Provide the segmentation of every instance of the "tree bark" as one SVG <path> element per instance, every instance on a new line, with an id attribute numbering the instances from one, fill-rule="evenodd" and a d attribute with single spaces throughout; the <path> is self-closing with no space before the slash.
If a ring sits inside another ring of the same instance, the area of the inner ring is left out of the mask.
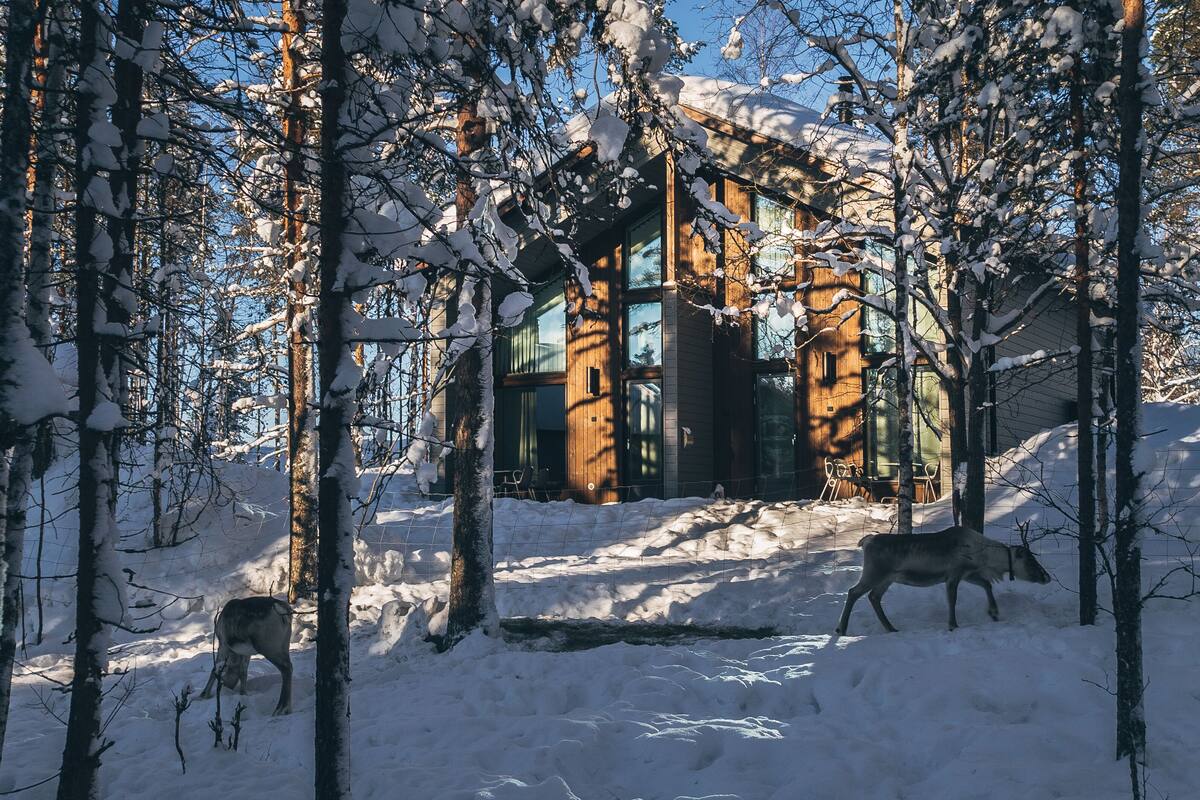
<path id="1" fill-rule="evenodd" d="M 898 457 L 897 534 L 911 534 L 913 527 L 913 506 L 915 490 L 913 459 L 913 358 L 916 351 L 910 341 L 911 334 L 909 316 L 911 293 L 907 248 L 909 219 L 907 191 L 907 182 L 910 157 L 907 127 L 906 91 L 907 77 L 907 31 L 902 3 L 893 4 L 897 49 L 897 117 L 895 122 L 896 136 L 892 157 L 893 223 L 893 247 L 896 294 L 895 317 L 896 340 L 896 380 L 899 427 Z"/>
<path id="2" fill-rule="evenodd" d="M 492 515 L 493 474 L 493 438 L 490 420 L 492 411 L 491 292 L 489 276 L 481 272 L 459 275 L 457 297 L 460 304 L 473 300 L 477 334 L 474 342 L 458 358 L 449 397 L 454 421 L 453 491 L 454 509 L 451 573 L 446 642 L 451 645 L 478 628 L 491 635 L 498 631 L 493 579 L 493 538 Z M 475 100 L 464 96 L 459 103 L 456 140 L 458 156 L 467 164 L 487 147 L 486 123 L 478 114 Z M 462 229 L 477 199 L 472 176 L 464 169 L 458 177 L 456 196 L 457 222 Z"/>
<path id="3" fill-rule="evenodd" d="M 37 15 L 33 0 L 12 0 L 7 17 L 8 27 L 5 45 L 5 87 L 0 124 L 0 263 L 0 336 L 7 344 L 0 349 L 0 459 L 5 458 L 24 427 L 19 420 L 20 411 L 9 406 L 21 402 L 17 380 L 15 350 L 8 345 L 26 335 L 23 310 L 25 299 L 25 199 L 29 146 L 32 128 L 30 88 Z M 0 492 L 8 491 L 6 477 Z"/>
<path id="4" fill-rule="evenodd" d="M 136 130 L 142 115 L 143 68 L 132 58 L 114 56 L 113 79 L 117 97 L 112 108 L 112 122 L 119 129 L 122 144 L 115 154 L 119 168 L 111 173 L 109 181 L 118 216 L 108 218 L 108 235 L 114 247 L 103 290 L 109 324 L 126 328 L 137 311 L 133 272 L 137 230 L 138 180 L 141 169 L 143 149 Z M 102 368 L 108 375 L 114 391 L 112 398 L 128 416 L 128 389 L 125 360 L 126 341 L 121 336 L 105 336 L 101 346 Z M 117 36 L 131 43 L 141 44 L 148 11 L 145 0 L 119 0 L 115 22 Z M 108 455 L 112 459 L 114 480 L 111 504 L 115 513 L 120 465 L 122 435 L 114 429 Z"/>
<path id="5" fill-rule="evenodd" d="M 304 32 L 306 19 L 296 0 L 283 0 L 283 19 L 287 28 L 281 38 L 283 80 L 289 99 L 282 118 L 285 149 L 283 238 L 286 251 L 286 267 L 289 290 L 286 309 L 288 389 L 288 418 L 287 441 L 289 481 L 289 603 L 312 595 L 316 587 L 317 501 L 318 488 L 316 447 L 311 410 L 313 387 L 310 311 L 307 303 L 308 285 L 304 246 L 304 226 L 301 219 L 304 176 L 304 144 L 307 134 L 302 103 L 302 72 L 297 40 Z"/>
<path id="6" fill-rule="evenodd" d="M 1114 558 L 1117 679 L 1117 758 L 1128 758 L 1134 798 L 1141 796 L 1140 772 L 1145 762 L 1146 725 L 1143 701 L 1141 610 L 1141 545 L 1144 525 L 1140 473 L 1136 451 L 1140 434 L 1140 238 L 1142 227 L 1142 118 L 1144 109 L 1141 52 L 1145 30 L 1145 10 L 1142 0 L 1124 0 L 1124 23 L 1121 33 L 1119 107 L 1117 275 L 1115 526 Z"/>
<path id="7" fill-rule="evenodd" d="M 342 800 L 350 797 L 349 716 L 350 712 L 349 605 L 354 580 L 353 537 L 350 497 L 358 493 L 350 431 L 356 384 L 350 377 L 352 361 L 347 326 L 351 295 L 339 279 L 347 212 L 348 175 L 340 147 L 342 119 L 350 75 L 341 39 L 346 10 L 345 0 L 322 0 L 321 168 L 318 350 L 320 379 L 317 604 L 318 633 L 316 655 L 315 720 L 315 793 L 317 800 Z"/>
<path id="8" fill-rule="evenodd" d="M 43 88 L 31 91 L 30 106 L 41 111 L 40 125 L 35 133 L 31 133 L 33 161 L 29 168 L 32 201 L 29 238 L 29 259 L 25 274 L 25 322 L 34 344 L 44 348 L 50 341 L 48 293 L 55 190 L 56 160 L 53 132 L 58 117 L 59 97 L 64 73 L 57 24 L 47 3 L 32 17 L 41 21 L 31 48 L 36 60 L 30 75 L 35 75 Z M 0 617 L 0 756 L 2 760 L 11 695 L 11 681 L 17 642 L 17 630 L 21 622 L 19 596 L 21 587 L 20 570 L 23 554 L 28 501 L 32 479 L 45 471 L 51 452 L 48 422 L 23 429 L 18 433 L 9 464 L 4 518 L 0 522 L 4 532 L 2 562 L 4 566 L 2 613 Z"/>
<path id="9" fill-rule="evenodd" d="M 1087 143 L 1087 127 L 1083 103 L 1084 79 L 1081 66 L 1077 63 L 1073 69 L 1070 90 L 1070 110 L 1074 159 L 1072 166 L 1075 222 L 1074 239 L 1076 313 L 1076 335 L 1079 352 L 1076 359 L 1077 454 L 1079 586 L 1079 620 L 1081 625 L 1095 624 L 1097 611 L 1095 521 L 1095 445 L 1093 424 L 1095 399 L 1092 366 L 1093 355 L 1091 322 L 1089 237 L 1087 213 L 1088 201 L 1088 165 L 1085 150 Z"/>
<path id="10" fill-rule="evenodd" d="M 968 354 L 970 359 L 967 374 L 966 462 L 966 469 L 963 502 L 962 525 L 983 532 L 985 524 L 986 436 L 986 403 L 988 395 L 987 366 L 984 348 L 980 347 Z M 969 281 L 971 288 L 971 341 L 979 344 L 984 333 L 987 316 L 987 298 L 990 291 L 990 280 L 981 281 L 972 277 Z"/>
<path id="11" fill-rule="evenodd" d="M 112 91 L 112 78 L 108 73 L 101 47 L 100 9 L 93 3 L 80 4 L 79 45 L 80 78 L 75 89 L 76 115 L 74 131 L 76 158 L 74 181 L 81 197 L 75 209 L 73 249 L 77 288 L 78 405 L 80 466 L 79 479 L 79 527 L 74 664 L 69 715 L 58 792 L 58 800 L 90 800 L 98 795 L 97 774 L 101 756 L 108 745 L 102 741 L 101 716 L 102 683 L 107 664 L 110 625 L 123 611 L 124 603 L 114 548 L 117 532 L 111 503 L 116 484 L 111 453 L 113 442 L 112 405 L 119 397 L 119 385 L 102 368 L 100 336 L 109 335 L 104 323 L 111 305 L 105 295 L 117 285 L 108 276 L 112 243 L 99 221 L 87 189 L 104 180 L 89 153 L 91 125 L 108 119 L 105 95 Z"/>

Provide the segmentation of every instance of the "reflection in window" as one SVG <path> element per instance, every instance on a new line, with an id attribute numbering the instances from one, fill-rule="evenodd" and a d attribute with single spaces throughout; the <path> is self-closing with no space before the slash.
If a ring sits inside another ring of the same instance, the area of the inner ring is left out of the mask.
<path id="1" fill-rule="evenodd" d="M 871 369 L 866 371 L 868 405 L 867 410 L 867 469 L 872 476 L 887 479 L 893 478 L 898 474 L 899 446 L 899 420 L 895 369 L 889 368 L 885 370 Z M 914 373 L 914 392 L 915 406 L 913 413 L 914 467 L 919 471 L 920 465 L 935 463 L 940 457 L 939 398 L 940 394 L 937 376 L 931 369 L 918 367 Z"/>
<path id="2" fill-rule="evenodd" d="M 796 429 L 795 414 L 795 380 L 790 374 L 765 374 L 756 376 L 755 394 L 756 472 L 759 490 L 764 499 L 780 499 L 790 496 L 794 483 L 796 467 L 795 456 Z"/>
<path id="3" fill-rule="evenodd" d="M 565 385 L 548 385 L 526 388 L 505 388 L 496 391 L 495 468 L 499 470 L 524 469 L 528 471 L 527 485 L 536 487 L 564 485 L 566 478 L 566 440 Z"/>
<path id="4" fill-rule="evenodd" d="M 625 341 L 626 365 L 633 367 L 656 366 L 662 364 L 662 337 L 661 302 L 629 304 L 626 308 L 625 317 Z"/>
<path id="5" fill-rule="evenodd" d="M 890 304 L 895 303 L 896 291 L 893 281 L 879 273 L 879 269 L 893 270 L 894 252 L 891 248 L 874 241 L 868 241 L 865 246 L 866 259 L 870 267 L 863 272 L 864 294 L 882 297 Z M 895 351 L 895 321 L 890 313 L 863 304 L 862 322 L 866 353 L 890 353 Z M 934 317 L 925 306 L 913 298 L 910 305 L 909 318 L 915 334 L 923 340 L 936 339 L 937 323 Z M 909 258 L 910 275 L 915 268 L 915 261 Z"/>
<path id="6" fill-rule="evenodd" d="M 552 286 L 544 289 L 536 296 L 534 302 L 518 326 L 502 330 L 497 337 L 496 354 L 496 369 L 499 374 L 522 374 L 566 371 L 566 308 L 562 287 Z"/>
<path id="7" fill-rule="evenodd" d="M 785 236 L 792 228 L 793 213 L 792 209 L 756 193 L 754 203 L 754 217 L 756 224 L 768 235 L 755 244 L 756 250 L 753 259 L 753 268 L 756 275 L 767 280 L 785 280 L 795 277 L 795 246 Z"/>
<path id="8" fill-rule="evenodd" d="M 788 312 L 781 315 L 775 294 L 760 295 L 754 307 L 754 351 L 756 359 L 765 360 L 784 358 L 792 358 L 795 354 L 795 318 L 791 311 L 790 299 L 787 304 Z"/>
<path id="9" fill-rule="evenodd" d="M 626 405 L 626 481 L 632 485 L 659 484 L 662 479 L 662 393 L 659 383 L 652 381 L 627 382 Z"/>
<path id="10" fill-rule="evenodd" d="M 626 286 L 631 289 L 661 286 L 663 245 L 660 213 L 656 210 L 653 214 L 630 227 L 627 236 L 628 268 L 626 272 Z"/>

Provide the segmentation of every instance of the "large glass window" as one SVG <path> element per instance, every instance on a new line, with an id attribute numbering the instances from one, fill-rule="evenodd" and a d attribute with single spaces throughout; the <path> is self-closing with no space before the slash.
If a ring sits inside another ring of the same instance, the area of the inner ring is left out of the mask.
<path id="1" fill-rule="evenodd" d="M 754 200 L 754 218 L 757 225 L 768 235 L 757 243 L 753 259 L 754 272 L 758 277 L 769 280 L 788 280 L 795 277 L 795 247 L 788 237 L 793 227 L 794 210 L 760 194 L 756 194 Z"/>
<path id="2" fill-rule="evenodd" d="M 660 484 L 662 480 L 662 460 L 663 446 L 662 423 L 662 393 L 660 384 L 655 381 L 631 381 L 626 384 L 626 480 L 631 485 L 643 486 Z"/>
<path id="3" fill-rule="evenodd" d="M 660 302 L 646 302 L 626 305 L 624 327 L 626 367 L 645 367 L 662 365 L 662 310 Z"/>
<path id="4" fill-rule="evenodd" d="M 879 272 L 880 268 L 891 272 L 895 262 L 894 250 L 875 241 L 868 241 L 864 248 L 867 267 L 863 272 L 864 294 L 878 296 L 893 304 L 896 298 L 896 289 L 893 281 Z M 866 353 L 890 353 L 895 351 L 895 320 L 889 312 L 864 305 L 862 312 L 862 322 Z M 917 336 L 924 340 L 935 339 L 938 327 L 935 318 L 924 305 L 912 298 L 909 313 L 910 321 Z M 915 262 L 910 258 L 909 271 L 915 268 Z"/>
<path id="5" fill-rule="evenodd" d="M 496 392 L 495 466 L 497 470 L 524 469 L 528 471 L 526 485 L 534 487 L 560 486 L 566 483 L 566 424 L 565 385 L 548 385 L 525 388 L 503 388 Z"/>
<path id="6" fill-rule="evenodd" d="M 497 338 L 496 351 L 496 369 L 499 374 L 525 374 L 566 371 L 566 308 L 562 287 L 552 286 L 541 290 L 535 297 L 533 305 L 527 310 L 520 324 L 512 328 L 502 329 Z"/>
<path id="7" fill-rule="evenodd" d="M 897 476 L 899 464 L 899 415 L 897 405 L 896 374 L 894 368 L 867 370 L 867 470 L 871 476 L 889 480 Z M 931 369 L 918 367 L 914 373 L 914 398 L 916 403 L 912 413 L 914 446 L 914 466 L 920 471 L 920 465 L 936 463 L 940 457 L 939 398 L 940 394 L 937 376 Z"/>
<path id="8" fill-rule="evenodd" d="M 782 499 L 792 495 L 796 467 L 795 454 L 796 431 L 795 412 L 795 380 L 790 374 L 760 374 L 755 378 L 756 473 L 761 494 L 766 499 Z"/>
<path id="9" fill-rule="evenodd" d="M 759 296 L 754 308 L 753 324 L 754 328 L 754 353 L 757 360 L 789 359 L 795 356 L 796 329 L 794 316 L 791 312 L 791 300 L 786 298 L 785 313 L 780 314 L 780 305 L 775 294 L 765 294 Z"/>
<path id="10" fill-rule="evenodd" d="M 663 245 L 661 214 L 657 211 L 631 226 L 627 234 L 627 252 L 626 287 L 630 289 L 659 287 L 662 281 Z"/>

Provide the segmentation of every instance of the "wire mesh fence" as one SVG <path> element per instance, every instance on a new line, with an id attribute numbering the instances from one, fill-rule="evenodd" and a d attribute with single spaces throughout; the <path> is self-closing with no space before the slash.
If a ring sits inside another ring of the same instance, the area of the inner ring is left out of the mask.
<path id="1" fill-rule="evenodd" d="M 564 499 L 498 496 L 494 503 L 493 547 L 497 594 L 502 613 L 567 619 L 581 616 L 601 618 L 653 613 L 654 607 L 720 586 L 730 592 L 746 581 L 777 579 L 780 592 L 808 577 L 838 576 L 832 586 L 850 585 L 859 557 L 856 545 L 863 536 L 895 530 L 895 504 L 874 502 L 851 490 L 835 501 L 734 495 L 710 483 L 683 487 L 682 497 L 590 504 Z M 252 502 L 286 485 L 280 477 L 251 490 L 239 484 L 224 507 L 209 510 L 180 546 L 150 549 L 137 537 L 122 541 L 121 560 L 136 588 L 133 600 L 151 611 L 178 605 L 179 599 L 211 605 L 224 600 L 212 594 L 282 593 L 287 586 L 288 506 L 282 492 L 265 502 Z M 358 583 L 397 587 L 413 598 L 446 594 L 453 532 L 452 497 L 419 493 L 409 476 L 377 483 L 377 493 L 357 516 L 356 565 Z M 1018 526 L 1026 526 L 1046 567 L 1066 584 L 1072 584 L 1078 561 L 1073 539 L 1076 510 L 1073 450 L 1022 454 L 990 464 L 987 498 L 988 535 L 1010 543 L 1019 542 Z M 1195 568 L 1200 530 L 1200 445 L 1182 445 L 1159 453 L 1145 468 L 1147 530 L 1142 548 L 1145 559 Z M 30 514 L 23 568 L 26 604 L 73 589 L 78 531 L 70 510 L 44 517 L 37 508 Z M 914 507 L 914 531 L 927 532 L 953 524 L 948 500 L 944 500 Z M 645 486 L 621 488 L 647 494 Z"/>

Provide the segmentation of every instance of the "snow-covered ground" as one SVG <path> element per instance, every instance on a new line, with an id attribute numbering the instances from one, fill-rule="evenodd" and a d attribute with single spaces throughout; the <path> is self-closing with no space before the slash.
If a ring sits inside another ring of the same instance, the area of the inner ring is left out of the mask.
<path id="1" fill-rule="evenodd" d="M 498 596 L 502 615 L 771 628 L 777 636 L 654 645 L 615 644 L 574 652 L 553 652 L 535 642 L 501 642 L 475 636 L 442 655 L 418 638 L 421 611 L 399 616 L 406 604 L 445 594 L 450 511 L 446 502 L 393 491 L 361 533 L 354 607 L 352 754 L 356 797 L 431 800 L 561 800 L 681 798 L 1126 798 L 1127 772 L 1113 761 L 1113 703 L 1104 688 L 1114 682 L 1111 619 L 1089 630 L 1075 626 L 1073 542 L 1051 533 L 1064 520 L 1044 499 L 1070 507 L 1074 464 L 1070 435 L 1060 430 L 1033 439 L 1001 465 L 989 499 L 989 536 L 1015 541 L 1014 520 L 1047 534 L 1035 547 L 1057 581 L 1046 586 L 1004 582 L 996 587 L 1002 622 L 987 620 L 982 593 L 969 586 L 959 593 L 959 631 L 946 632 L 944 591 L 895 587 L 884 601 L 901 634 L 884 636 L 865 602 L 856 608 L 849 637 L 831 635 L 847 587 L 857 581 L 859 537 L 891 528 L 892 509 L 855 500 L 821 504 L 688 499 L 605 506 L 497 501 Z M 236 500 L 201 517 L 195 540 L 168 552 L 125 554 L 138 584 L 171 589 L 182 601 L 142 589 L 132 593 L 133 613 L 162 626 L 152 634 L 118 636 L 112 666 L 126 675 L 107 700 L 114 714 L 102 771 L 107 798 L 300 797 L 311 794 L 313 653 L 307 617 L 297 617 L 295 713 L 272 719 L 279 675 L 261 659 L 253 660 L 240 751 L 212 749 L 212 701 L 196 701 L 185 716 L 181 735 L 189 769 L 182 775 L 174 748 L 172 693 L 202 684 L 211 664 L 211 615 L 229 596 L 279 591 L 287 575 L 283 475 L 231 465 L 223 471 Z M 1145 614 L 1152 797 L 1197 797 L 1200 767 L 1192 752 L 1200 736 L 1200 627 L 1192 604 L 1160 600 Z M 43 678 L 69 678 L 69 581 L 46 587 L 47 642 L 30 650 L 18 673 L 0 791 L 37 782 L 58 769 L 67 699 Z M 1154 477 L 1156 519 L 1168 534 L 1187 534 L 1200 512 L 1200 409 L 1164 406 L 1147 409 L 1146 465 Z M 1147 584 L 1190 557 L 1184 542 L 1158 535 L 1148 541 Z M 73 554 L 69 516 L 53 525 L 41 560 L 44 572 L 68 571 Z M 146 511 L 135 495 L 126 502 L 126 531 L 144 528 Z M 946 524 L 947 510 L 940 504 L 920 510 L 922 529 Z M 51 797 L 54 781 L 23 795 Z M 67 506 L 70 490 L 51 495 Z M 67 473 L 50 487 L 69 487 Z"/>

